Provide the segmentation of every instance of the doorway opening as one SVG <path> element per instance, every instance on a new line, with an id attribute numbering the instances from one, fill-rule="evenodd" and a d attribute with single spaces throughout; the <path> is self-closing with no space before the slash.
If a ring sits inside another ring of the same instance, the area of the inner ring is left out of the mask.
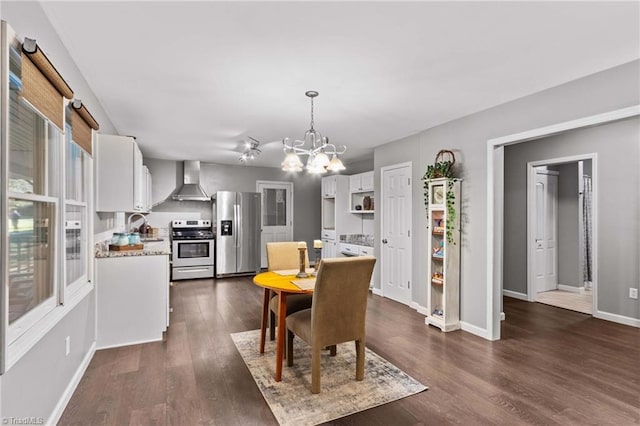
<path id="1" fill-rule="evenodd" d="M 504 249 L 503 245 L 504 235 L 503 229 L 504 219 L 504 151 L 506 146 L 548 137 L 570 131 L 622 120 L 627 118 L 640 116 L 640 105 L 635 105 L 626 108 L 555 124 L 493 139 L 487 140 L 487 224 L 487 228 L 486 309 L 486 328 L 481 335 L 490 340 L 499 340 L 501 334 L 500 325 L 504 317 L 502 309 Z M 597 258 L 597 234 L 593 234 L 593 259 Z M 620 320 L 619 316 L 607 314 L 607 318 Z M 593 211 L 593 223 L 597 223 L 597 211 Z M 591 273 L 594 278 L 599 275 L 595 267 Z M 597 291 L 594 291 L 594 305 L 597 305 Z M 597 311 L 594 315 L 600 317 L 601 313 Z"/>
<path id="2" fill-rule="evenodd" d="M 594 164 L 596 160 L 596 153 L 569 157 L 549 159 L 527 163 L 527 297 L 529 301 L 542 303 L 591 315 L 595 312 L 593 268 L 594 270 L 593 243 L 594 230 L 593 215 L 595 198 L 593 194 Z"/>

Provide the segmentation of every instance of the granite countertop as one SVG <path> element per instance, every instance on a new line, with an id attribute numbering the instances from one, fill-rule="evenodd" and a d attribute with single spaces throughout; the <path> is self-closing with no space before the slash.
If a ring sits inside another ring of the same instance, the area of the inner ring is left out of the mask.
<path id="1" fill-rule="evenodd" d="M 125 257 L 138 256 L 161 255 L 171 255 L 171 250 L 168 239 L 158 242 L 150 242 L 144 243 L 144 248 L 141 250 L 115 251 L 108 251 L 108 243 L 103 242 L 95 244 L 95 258 L 104 258 Z"/>
<path id="2" fill-rule="evenodd" d="M 372 247 L 374 246 L 374 240 L 373 235 L 359 234 L 348 234 L 344 235 L 340 235 L 340 243 L 346 243 L 363 246 Z"/>

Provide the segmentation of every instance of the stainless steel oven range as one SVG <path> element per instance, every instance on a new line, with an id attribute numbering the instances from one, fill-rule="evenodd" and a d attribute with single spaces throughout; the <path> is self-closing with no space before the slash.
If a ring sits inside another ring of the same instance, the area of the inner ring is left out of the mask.
<path id="1" fill-rule="evenodd" d="M 210 278 L 214 276 L 215 240 L 210 220 L 174 220 L 171 224 L 172 266 L 172 280 L 176 280 L 200 278 Z"/>

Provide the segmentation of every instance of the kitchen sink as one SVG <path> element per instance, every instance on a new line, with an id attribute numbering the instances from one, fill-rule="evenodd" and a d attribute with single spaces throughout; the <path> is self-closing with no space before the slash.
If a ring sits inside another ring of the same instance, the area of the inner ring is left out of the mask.
<path id="1" fill-rule="evenodd" d="M 143 243 L 154 242 L 161 242 L 165 240 L 162 238 L 142 238 L 139 240 Z"/>

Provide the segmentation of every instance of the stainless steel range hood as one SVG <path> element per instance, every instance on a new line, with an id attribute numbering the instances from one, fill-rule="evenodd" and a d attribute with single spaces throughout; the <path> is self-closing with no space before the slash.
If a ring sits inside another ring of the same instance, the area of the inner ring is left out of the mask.
<path id="1" fill-rule="evenodd" d="M 211 198 L 208 196 L 200 185 L 200 161 L 184 161 L 183 186 L 176 191 L 172 196 L 172 199 L 183 201 L 211 201 Z"/>

